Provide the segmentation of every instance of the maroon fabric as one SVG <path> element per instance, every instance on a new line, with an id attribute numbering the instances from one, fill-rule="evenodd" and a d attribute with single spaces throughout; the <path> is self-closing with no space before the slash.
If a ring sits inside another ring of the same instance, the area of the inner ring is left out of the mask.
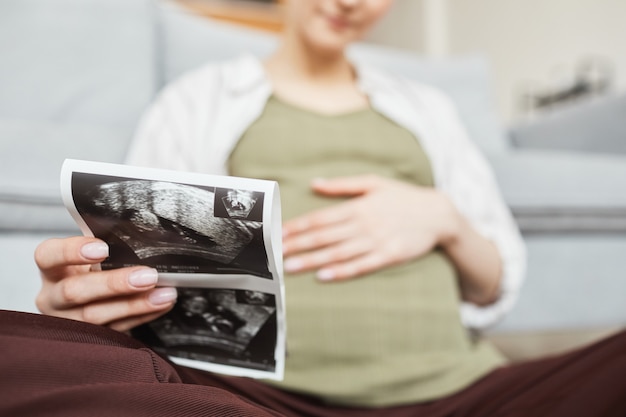
<path id="1" fill-rule="evenodd" d="M 176 366 L 165 360 L 133 339 L 105 328 L 68 320 L 24 313 L 0 311 L 0 416 L 6 416 L 220 416 L 260 416 L 345 417 L 404 416 L 444 417 L 591 416 L 626 417 L 626 331 L 591 346 L 560 356 L 501 368 L 461 392 L 442 400 L 421 404 L 379 409 L 346 408 L 329 406 L 314 398 L 282 391 L 254 380 L 220 376 Z"/>
<path id="2" fill-rule="evenodd" d="M 116 416 L 121 417 L 164 416 L 276 416 L 281 415 L 218 388 L 182 383 L 176 369 L 169 363 L 133 339 L 108 329 L 79 322 L 23 313 L 0 312 L 0 416 L 48 416 L 55 417 Z"/>

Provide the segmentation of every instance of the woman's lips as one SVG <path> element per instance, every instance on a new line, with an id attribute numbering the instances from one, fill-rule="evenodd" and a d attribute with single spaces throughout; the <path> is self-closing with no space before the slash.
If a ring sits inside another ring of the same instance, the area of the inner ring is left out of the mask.
<path id="1" fill-rule="evenodd" d="M 348 29 L 351 25 L 351 22 L 347 19 L 343 17 L 335 16 L 326 16 L 326 18 L 328 22 L 330 27 L 336 30 L 344 30 Z"/>

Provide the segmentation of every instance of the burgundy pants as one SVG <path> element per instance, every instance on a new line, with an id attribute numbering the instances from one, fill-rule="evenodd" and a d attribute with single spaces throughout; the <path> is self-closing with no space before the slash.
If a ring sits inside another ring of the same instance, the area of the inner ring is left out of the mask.
<path id="1" fill-rule="evenodd" d="M 464 416 L 585 417 L 589 416 L 626 417 L 626 331 L 585 348 L 560 356 L 504 367 L 493 372 L 463 391 L 441 400 L 420 404 L 379 409 L 329 407 L 313 398 L 285 392 L 250 379 L 219 376 L 173 365 L 133 339 L 105 328 L 74 321 L 24 313 L 0 311 L 0 416 L 116 416 L 234 416 L 280 416 L 325 417 L 424 416 L 431 417 Z"/>

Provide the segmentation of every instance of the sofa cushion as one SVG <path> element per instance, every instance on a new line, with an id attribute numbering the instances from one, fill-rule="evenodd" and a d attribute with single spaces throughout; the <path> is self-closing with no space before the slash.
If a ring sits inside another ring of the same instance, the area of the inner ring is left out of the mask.
<path id="1" fill-rule="evenodd" d="M 626 276 L 623 272 L 626 268 L 626 239 L 624 234 L 582 233 L 571 232 L 566 234 L 535 234 L 524 236 L 529 260 L 526 280 L 522 286 L 518 302 L 508 316 L 492 330 L 500 332 L 581 329 L 600 329 L 609 326 L 625 327 L 625 318 L 624 295 L 626 291 Z"/>
<path id="2" fill-rule="evenodd" d="M 0 120 L 0 230 L 40 231 L 77 231 L 76 226 L 64 207 L 61 198 L 59 183 L 60 168 L 65 158 L 87 159 L 100 161 L 122 163 L 130 135 L 124 130 L 75 124 L 64 124 L 49 122 L 37 122 L 18 120 Z"/>
<path id="3" fill-rule="evenodd" d="M 0 4 L 0 92 L 0 118 L 25 118 L 51 121 L 133 127 L 140 113 L 154 95 L 156 85 L 154 63 L 154 5 L 152 0 L 117 0 L 97 1 L 75 0 L 2 0 Z"/>
<path id="4" fill-rule="evenodd" d="M 269 32 L 250 29 L 242 26 L 225 23 L 195 15 L 186 9 L 171 3 L 164 2 L 159 9 L 160 15 L 160 59 L 163 69 L 162 78 L 165 83 L 172 81 L 185 72 L 201 66 L 208 62 L 219 62 L 230 59 L 246 53 L 252 53 L 258 56 L 265 56 L 272 52 L 277 44 L 277 37 Z"/>

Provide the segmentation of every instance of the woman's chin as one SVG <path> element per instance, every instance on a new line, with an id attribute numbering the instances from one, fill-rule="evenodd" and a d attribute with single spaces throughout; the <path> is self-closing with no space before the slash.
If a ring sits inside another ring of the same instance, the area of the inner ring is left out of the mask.
<path id="1" fill-rule="evenodd" d="M 311 42 L 310 45 L 320 56 L 329 57 L 344 55 L 343 54 L 351 42 L 337 37 L 329 36 L 325 36 L 327 37 L 317 39 Z"/>

